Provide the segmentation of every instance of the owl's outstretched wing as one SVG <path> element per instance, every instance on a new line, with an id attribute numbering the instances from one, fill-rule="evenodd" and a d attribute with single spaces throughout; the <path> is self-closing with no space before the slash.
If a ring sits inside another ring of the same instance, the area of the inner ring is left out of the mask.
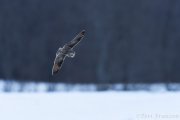
<path id="1" fill-rule="evenodd" d="M 65 46 L 67 46 L 71 48 L 75 47 L 82 39 L 84 37 L 85 31 L 86 30 L 82 30 L 74 39 L 69 42 L 70 43 L 65 44 Z"/>
<path id="2" fill-rule="evenodd" d="M 60 53 L 60 54 L 57 55 L 54 61 L 54 64 L 52 70 L 52 75 L 56 74 L 60 69 L 63 63 L 66 56 L 65 55 Z"/>

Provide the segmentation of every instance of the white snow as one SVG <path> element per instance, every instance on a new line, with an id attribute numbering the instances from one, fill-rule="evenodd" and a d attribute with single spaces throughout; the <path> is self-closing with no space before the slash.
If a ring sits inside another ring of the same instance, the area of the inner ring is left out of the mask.
<path id="1" fill-rule="evenodd" d="M 115 92 L 65 92 L 45 93 L 41 92 L 37 93 L 27 93 L 29 92 L 23 93 L 0 93 L 0 120 L 180 120 L 180 92 Z"/>

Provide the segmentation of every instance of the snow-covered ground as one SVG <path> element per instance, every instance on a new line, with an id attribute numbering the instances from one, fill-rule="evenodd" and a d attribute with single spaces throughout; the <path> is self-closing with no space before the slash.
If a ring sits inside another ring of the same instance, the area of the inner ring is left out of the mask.
<path id="1" fill-rule="evenodd" d="M 107 92 L 79 92 L 61 92 L 47 93 L 43 92 L 35 93 L 0 93 L 0 120 L 180 120 L 180 92 L 115 92 L 111 91 Z"/>
<path id="2" fill-rule="evenodd" d="M 95 84 L 74 84 L 56 83 L 50 83 L 52 84 L 46 83 L 24 82 L 18 82 L 11 80 L 1 80 L 0 78 L 0 92 L 38 92 L 61 91 L 59 92 L 66 91 L 105 91 L 109 90 L 114 91 L 123 91 L 125 87 L 124 86 L 123 84 L 104 84 L 99 85 Z M 180 91 L 180 83 L 172 83 L 168 84 L 168 85 L 163 83 L 153 84 L 134 84 L 130 83 L 132 84 L 126 84 L 126 89 L 132 91 L 143 91 L 141 90 L 148 91 L 164 92 L 168 90 L 173 91 Z"/>

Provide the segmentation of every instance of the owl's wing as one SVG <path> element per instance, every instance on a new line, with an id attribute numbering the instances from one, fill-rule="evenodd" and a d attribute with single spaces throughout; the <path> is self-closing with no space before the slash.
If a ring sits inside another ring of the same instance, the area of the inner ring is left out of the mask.
<path id="1" fill-rule="evenodd" d="M 60 54 L 57 55 L 54 61 L 54 64 L 52 70 L 52 75 L 56 74 L 60 69 L 62 65 L 65 58 L 65 55 L 60 53 Z"/>
<path id="2" fill-rule="evenodd" d="M 74 39 L 69 42 L 70 43 L 65 44 L 65 46 L 67 46 L 71 48 L 75 47 L 82 39 L 84 37 L 85 31 L 86 30 L 82 30 Z"/>

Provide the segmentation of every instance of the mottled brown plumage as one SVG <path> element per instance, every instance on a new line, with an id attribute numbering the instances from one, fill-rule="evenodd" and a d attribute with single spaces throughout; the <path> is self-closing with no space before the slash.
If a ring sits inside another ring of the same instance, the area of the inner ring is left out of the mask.
<path id="1" fill-rule="evenodd" d="M 66 56 L 69 57 L 73 58 L 75 56 L 75 52 L 73 50 L 74 47 L 81 41 L 84 36 L 85 32 L 85 30 L 82 31 L 72 40 L 63 46 L 63 48 L 60 47 L 57 52 L 56 55 L 54 62 L 54 64 L 52 70 L 52 75 L 56 74 L 60 69 L 62 65 L 64 60 L 66 57 Z"/>

